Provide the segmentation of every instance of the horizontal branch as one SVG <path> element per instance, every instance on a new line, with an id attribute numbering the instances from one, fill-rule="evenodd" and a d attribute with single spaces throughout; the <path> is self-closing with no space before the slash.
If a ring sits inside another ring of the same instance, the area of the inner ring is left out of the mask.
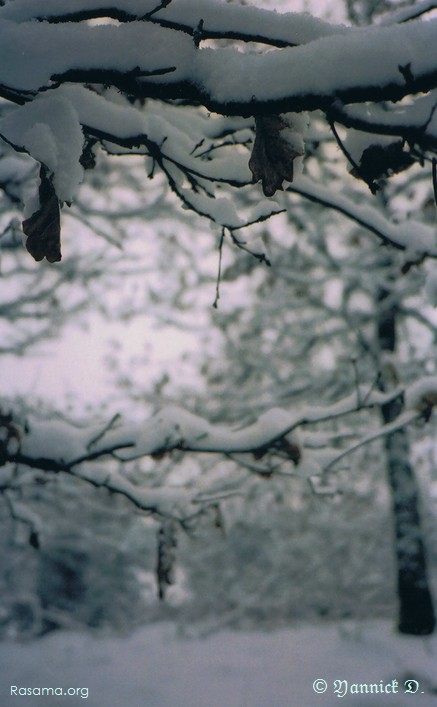
<path id="1" fill-rule="evenodd" d="M 41 421 L 35 418 L 26 419 L 26 425 L 18 425 L 12 413 L 3 414 L 2 433 L 1 462 L 54 473 L 67 473 L 126 497 L 139 508 L 154 513 L 185 519 L 202 512 L 202 508 L 215 500 L 215 492 L 208 493 L 204 488 L 192 490 L 162 486 L 150 489 L 139 483 L 133 483 L 126 475 L 107 466 L 94 466 L 93 461 L 112 459 L 126 463 L 148 456 L 158 459 L 171 451 L 223 454 L 238 461 L 238 455 L 252 453 L 256 461 L 267 454 L 299 464 L 303 454 L 301 476 L 323 474 L 323 464 L 313 463 L 311 448 L 301 449 L 292 434 L 297 428 L 351 415 L 364 409 L 379 408 L 402 395 L 405 402 L 405 413 L 398 420 L 367 435 L 346 450 L 330 457 L 324 454 L 325 463 L 330 467 L 359 447 L 420 419 L 428 420 L 433 406 L 437 403 L 437 377 L 426 377 L 409 386 L 384 393 L 361 386 L 350 395 L 328 406 L 308 406 L 294 413 L 278 408 L 272 409 L 260 416 L 254 423 L 240 427 L 211 424 L 202 418 L 175 407 L 163 409 L 141 425 L 125 423 L 117 415 L 104 425 L 78 428 L 64 420 Z M 275 468 L 269 463 L 269 473 Z M 338 429 L 333 436 L 338 439 Z"/>
<path id="2" fill-rule="evenodd" d="M 410 95 L 433 90 L 437 85 L 437 69 L 433 68 L 416 77 L 407 84 L 393 79 L 383 83 L 374 84 L 369 76 L 369 84 L 353 85 L 353 78 L 346 87 L 340 87 L 333 73 L 331 87 L 312 90 L 300 84 L 295 90 L 275 90 L 276 96 L 262 96 L 272 92 L 264 90 L 269 84 L 251 80 L 255 92 L 245 98 L 235 97 L 244 93 L 242 89 L 231 93 L 222 86 L 212 86 L 209 81 L 200 82 L 189 78 L 184 80 L 164 81 L 149 80 L 132 76 L 133 72 L 122 73 L 111 69 L 68 69 L 63 72 L 52 74 L 47 80 L 56 84 L 69 83 L 98 83 L 114 87 L 126 94 L 139 99 L 149 98 L 160 100 L 182 100 L 201 105 L 213 112 L 221 115 L 249 117 L 256 115 L 269 115 L 283 113 L 321 110 L 329 113 L 334 103 L 338 102 L 344 105 L 361 103 L 396 102 Z M 176 66 L 170 68 L 143 70 L 143 77 L 176 73 Z M 290 57 L 289 69 L 285 67 L 271 68 L 271 73 L 294 71 L 295 65 Z M 248 85 L 248 78 L 242 70 L 241 75 L 241 87 Z M 256 67 L 251 73 L 256 75 Z M 382 133 L 387 133 L 386 128 Z"/>
<path id="3" fill-rule="evenodd" d="M 392 27 L 374 27 L 323 36 L 300 46 L 280 49 L 260 54 L 242 53 L 231 47 L 198 49 L 192 39 L 182 32 L 154 25 L 150 21 L 125 23 L 115 27 L 111 25 L 90 26 L 72 23 L 56 24 L 28 22 L 17 23 L 4 19 L 8 5 L 0 10 L 2 44 L 0 48 L 0 83 L 10 95 L 50 88 L 56 82 L 95 82 L 114 86 L 139 98 L 173 99 L 194 102 L 220 114 L 246 116 L 319 109 L 328 110 L 337 99 L 344 104 L 387 101 L 397 101 L 408 95 L 429 91 L 437 86 L 437 70 L 436 21 L 417 21 Z M 40 49 L 43 45 L 45 49 L 43 62 Z M 175 70 L 159 76 L 170 67 Z"/>
<path id="4" fill-rule="evenodd" d="M 426 99 L 420 99 L 409 109 L 405 108 L 398 111 L 389 111 L 381 107 L 377 113 L 375 106 L 370 112 L 366 106 L 355 106 L 346 108 L 338 102 L 334 103 L 329 110 L 330 119 L 340 123 L 347 128 L 353 128 L 367 133 L 400 137 L 411 145 L 423 146 L 424 149 L 437 150 L 437 133 L 434 126 L 434 132 L 427 131 L 437 107 L 437 94 L 435 91 L 426 97 L 428 109 L 426 115 L 418 102 Z M 414 119 L 409 116 L 410 110 Z M 432 98 L 432 105 L 428 100 Z"/>
<path id="5" fill-rule="evenodd" d="M 173 450 L 188 452 L 232 454 L 237 453 L 256 453 L 275 448 L 275 444 L 301 426 L 346 416 L 359 410 L 368 409 L 385 404 L 402 393 L 401 389 L 384 394 L 378 391 L 369 391 L 363 387 L 358 406 L 356 392 L 329 406 L 309 406 L 295 413 L 278 408 L 274 408 L 263 414 L 252 424 L 239 427 L 212 425 L 202 418 L 175 407 L 165 408 L 140 426 L 118 420 L 90 430 L 75 427 L 64 421 L 39 421 L 31 418 L 21 436 L 20 448 L 11 453 L 9 460 L 34 468 L 55 472 L 72 469 L 85 463 L 108 457 L 127 462 L 147 456 L 158 457 Z"/>
<path id="6" fill-rule="evenodd" d="M 255 42 L 269 46 L 282 47 L 303 44 L 323 36 L 351 31 L 340 25 L 334 25 L 304 13 L 275 13 L 255 7 L 234 5 L 230 7 L 219 0 L 198 0 L 194 3 L 189 0 L 165 1 L 160 3 L 156 0 L 139 0 L 136 4 L 130 1 L 128 8 L 123 0 L 115 0 L 109 4 L 103 0 L 96 0 L 91 4 L 82 0 L 69 0 L 64 9 L 58 0 L 46 0 L 39 2 L 33 0 L 29 3 L 17 2 L 2 10 L 1 15 L 6 18 L 21 22 L 28 20 L 35 20 L 53 23 L 83 22 L 93 19 L 112 19 L 122 23 L 145 21 L 182 32 L 192 37 L 199 31 L 199 22 L 202 21 L 200 39 L 231 39 L 243 42 Z"/>

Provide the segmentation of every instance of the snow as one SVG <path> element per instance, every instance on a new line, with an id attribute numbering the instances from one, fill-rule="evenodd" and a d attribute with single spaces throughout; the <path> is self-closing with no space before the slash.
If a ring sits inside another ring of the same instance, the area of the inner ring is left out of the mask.
<path id="1" fill-rule="evenodd" d="M 301 176 L 291 185 L 287 187 L 287 191 L 300 194 L 316 202 L 330 207 L 345 215 L 394 245 L 406 250 L 407 258 L 413 258 L 424 253 L 437 255 L 437 237 L 435 228 L 412 219 L 401 223 L 391 222 L 384 217 L 380 210 L 367 204 L 366 206 L 353 203 L 350 199 L 325 187 L 314 183 L 308 178 Z"/>
<path id="2" fill-rule="evenodd" d="M 286 435 L 288 440 L 294 440 L 293 434 L 295 429 L 311 421 L 315 422 L 345 415 L 356 410 L 356 392 L 328 406 L 306 406 L 290 411 L 279 408 L 272 408 L 261 415 L 253 424 L 233 426 L 215 425 L 202 418 L 176 406 L 163 407 L 160 411 L 140 424 L 120 418 L 112 425 L 104 424 L 85 427 L 77 427 L 61 419 L 42 422 L 31 416 L 28 420 L 28 429 L 22 438 L 21 449 L 23 454 L 35 459 L 48 458 L 56 465 L 66 464 L 76 466 L 89 455 L 105 457 L 110 451 L 117 452 L 117 458 L 127 461 L 174 448 L 201 452 L 238 453 L 250 452 L 270 444 Z M 368 407 L 386 400 L 386 396 L 374 390 L 370 397 L 364 386 L 362 393 Z M 405 421 L 401 415 L 392 425 L 396 429 L 415 420 L 418 412 L 407 412 Z M 113 483 L 125 484 L 129 494 L 143 503 L 142 496 L 124 479 L 118 479 Z M 407 407 L 413 407 L 418 394 L 422 398 L 421 386 L 417 394 L 415 384 L 406 391 L 412 401 Z M 426 378 L 426 392 L 433 394 L 436 387 L 435 378 Z M 368 437 L 373 439 L 386 432 L 387 426 Z M 155 500 L 157 504 L 162 496 L 166 503 L 165 490 L 161 490 Z M 362 439 L 357 446 L 364 444 Z M 393 391 L 387 398 L 393 397 Z"/>
<path id="3" fill-rule="evenodd" d="M 203 31 L 207 34 L 222 32 L 226 34 L 230 32 L 262 36 L 267 22 L 269 27 L 269 36 L 277 40 L 298 44 L 309 42 L 318 37 L 347 31 L 345 27 L 333 25 L 309 15 L 291 12 L 283 14 L 270 12 L 265 10 L 236 4 L 230 5 L 220 0 L 177 0 L 154 14 L 154 20 L 176 23 L 183 27 L 197 28 L 200 19 L 203 19 Z M 22 22 L 38 16 L 48 18 L 89 9 L 96 10 L 102 8 L 102 15 L 114 16 L 117 9 L 140 18 L 155 9 L 158 5 L 156 0 L 123 0 L 109 4 L 104 0 L 63 0 L 61 9 L 59 0 L 48 0 L 38 3 L 33 0 L 17 0 L 2 9 L 1 14 L 4 18 Z"/>
<path id="4" fill-rule="evenodd" d="M 77 113 L 72 103 L 61 93 L 54 92 L 36 97 L 34 101 L 9 112 L 0 122 L 0 132 L 7 140 L 25 150 L 37 161 L 44 164 L 54 175 L 53 183 L 58 199 L 71 202 L 83 177 L 83 170 L 79 163 L 84 140 Z"/>
<path id="5" fill-rule="evenodd" d="M 131 636 L 98 638 L 89 635 L 64 632 L 49 635 L 35 642 L 20 644 L 11 642 L 0 644 L 2 669 L 1 702 L 3 707 L 18 703 L 35 707 L 47 707 L 48 703 L 59 705 L 64 701 L 38 696 L 16 698 L 10 695 L 10 686 L 80 688 L 76 697 L 65 700 L 65 704 L 85 704 L 89 707 L 217 707 L 311 707 L 318 704 L 328 707 L 341 703 L 340 690 L 336 695 L 334 681 L 348 681 L 347 705 L 394 704 L 398 707 L 414 704 L 431 706 L 437 704 L 435 669 L 437 638 L 421 639 L 396 635 L 388 623 L 374 621 L 367 624 L 343 623 L 339 625 L 302 626 L 267 632 L 240 632 L 224 630 L 202 639 L 189 639 L 177 634 L 173 625 L 165 623 L 143 627 Z M 349 694 L 353 684 L 385 685 L 398 685 L 398 694 Z M 317 695 L 311 686 L 317 680 L 327 680 L 327 691 Z M 412 694 L 405 694 L 407 679 L 418 681 L 411 683 Z"/>
<path id="6" fill-rule="evenodd" d="M 55 25 L 31 22 L 18 24 L 2 18 L 0 9 L 0 23 L 2 38 L 0 49 L 0 80 L 4 85 L 30 91 L 52 84 L 52 77 L 72 68 L 76 70 L 110 70 L 122 72 L 134 71 L 139 68 L 145 72 L 164 69 L 179 64 L 183 70 L 189 63 L 195 50 L 192 39 L 185 34 L 146 23 L 134 22 L 117 26 L 109 25 L 89 26 L 78 24 Z M 172 77 L 182 78 L 177 71 Z"/>
<path id="7" fill-rule="evenodd" d="M 91 128 L 96 128 L 103 132 L 123 138 L 143 134 L 145 130 L 144 116 L 135 108 L 128 104 L 118 105 L 93 91 L 77 85 L 65 85 L 55 90 L 56 94 L 64 97 L 75 106 L 81 123 Z"/>
<path id="8" fill-rule="evenodd" d="M 437 49 L 435 43 L 436 21 L 425 23 L 417 21 L 407 25 L 387 28 L 372 28 L 319 39 L 299 47 L 272 51 L 267 54 L 240 54 L 227 49 L 205 49 L 197 54 L 195 72 L 201 85 L 219 102 L 247 101 L 253 99 L 262 101 L 304 95 L 332 96 L 346 89 L 369 86 L 378 92 L 382 86 L 390 84 L 402 86 L 406 82 L 398 67 L 410 65 L 413 76 L 432 71 L 436 61 Z"/>
<path id="9" fill-rule="evenodd" d="M 437 98 L 437 90 L 432 90 L 427 95 L 417 98 L 412 104 L 408 105 L 396 106 L 396 104 L 389 106 L 374 105 L 370 106 L 366 105 L 353 105 L 348 107 L 347 112 L 350 118 L 368 122 L 370 125 L 375 124 L 381 126 L 381 131 L 386 126 L 399 127 L 399 133 L 406 127 L 419 129 L 423 131 L 424 135 L 433 135 L 434 128 L 432 119 Z M 377 136 L 373 134 L 374 141 Z"/>
<path id="10" fill-rule="evenodd" d="M 190 111 L 191 119 L 178 107 L 161 105 L 158 111 L 151 100 L 145 115 L 123 98 L 122 92 L 150 95 L 159 92 L 158 85 L 165 85 L 165 95 L 181 98 L 184 90 L 208 106 L 224 112 L 253 113 L 252 101 L 297 100 L 296 109 L 321 107 L 334 97 L 359 101 L 364 89 L 378 100 L 385 85 L 407 91 L 405 74 L 398 67 L 407 67 L 414 79 L 431 75 L 437 60 L 436 22 L 411 21 L 406 25 L 360 29 L 333 26 L 305 15 L 279 13 L 220 2 L 181 0 L 155 12 L 149 21 L 131 21 L 93 25 L 81 22 L 35 22 L 32 18 L 59 12 L 60 2 L 41 3 L 18 0 L 0 7 L 0 81 L 21 104 L 0 120 L 0 136 L 48 167 L 58 199 L 71 203 L 84 174 L 79 161 L 83 146 L 82 126 L 91 133 L 106 138 L 108 147 L 119 144 L 122 152 L 161 149 L 164 170 L 187 208 L 193 209 L 218 224 L 236 229 L 281 209 L 276 202 L 256 204 L 246 219 L 238 213 L 233 202 L 216 185 L 223 183 L 243 188 L 250 180 L 246 150 L 237 145 L 232 152 L 211 144 L 208 159 L 194 153 L 200 137 L 218 129 L 205 113 Z M 195 46 L 191 34 L 202 18 L 206 32 L 220 32 L 227 26 L 231 35 L 243 29 L 249 33 L 260 32 L 267 26 L 288 33 L 292 24 L 301 46 L 243 52 L 233 46 Z M 350 216 L 384 238 L 405 248 L 413 241 L 408 258 L 436 251 L 435 233 L 420 224 L 386 225 L 376 211 L 355 208 Z M 426 121 L 429 135 L 436 129 L 437 119 L 430 121 L 431 96 L 417 100 L 417 106 L 394 111 L 395 124 L 418 127 Z M 303 152 L 302 130 L 306 127 L 307 116 L 284 116 L 289 128 L 282 132 L 298 154 Z M 155 3 L 132 0 L 111 6 L 107 13 L 139 13 L 140 17 L 157 8 Z M 91 0 L 70 0 L 62 5 L 62 12 L 96 10 Z M 382 112 L 369 110 L 368 119 L 373 120 Z M 102 97 L 94 86 L 109 86 Z M 348 210 L 338 197 L 338 210 Z M 173 27 L 157 25 L 161 19 Z M 34 212 L 28 203 L 26 216 Z M 74 82 L 58 86 L 64 79 Z M 250 123 L 242 122 L 245 131 Z"/>
<path id="11" fill-rule="evenodd" d="M 406 391 L 405 398 L 405 404 L 408 409 L 413 409 L 420 410 L 423 405 L 430 404 L 434 405 L 437 401 L 437 376 L 425 376 L 409 386 Z"/>
<path id="12" fill-rule="evenodd" d="M 144 76 L 149 72 L 168 69 L 170 73 L 138 80 L 168 84 L 186 80 L 213 100 L 221 102 L 249 102 L 254 98 L 261 101 L 294 96 L 331 96 L 353 88 L 370 87 L 378 97 L 382 87 L 389 85 L 405 87 L 405 79 L 398 67 L 409 66 L 413 77 L 432 74 L 437 60 L 436 21 L 423 22 L 419 20 L 398 26 L 353 30 L 319 38 L 301 46 L 271 51 L 265 54 L 243 53 L 231 47 L 196 49 L 189 34 L 144 22 L 91 26 L 76 23 L 56 24 L 28 22 L 17 23 L 3 18 L 10 16 L 11 5 L 0 8 L 2 43 L 0 50 L 0 82 L 6 86 L 30 90 L 50 85 L 53 76 L 69 70 L 92 69 L 125 72 L 139 70 Z M 265 26 L 259 16 L 257 23 L 259 31 Z M 275 13 L 263 13 L 262 17 L 275 17 Z M 197 8 L 196 18 L 201 19 Z"/>
<path id="13" fill-rule="evenodd" d="M 29 423 L 29 431 L 22 439 L 21 449 L 22 453 L 36 459 L 41 458 L 54 458 L 60 461 L 65 461 L 81 457 L 86 451 L 83 445 L 84 434 L 83 430 L 76 429 L 61 420 L 46 421 L 40 422 L 33 418 Z"/>
<path id="14" fill-rule="evenodd" d="M 435 0 L 422 0 L 422 2 L 417 2 L 412 6 L 408 6 L 401 9 L 391 12 L 382 18 L 379 22 L 380 25 L 389 25 L 406 21 L 413 17 L 417 17 L 420 15 L 435 9 Z"/>

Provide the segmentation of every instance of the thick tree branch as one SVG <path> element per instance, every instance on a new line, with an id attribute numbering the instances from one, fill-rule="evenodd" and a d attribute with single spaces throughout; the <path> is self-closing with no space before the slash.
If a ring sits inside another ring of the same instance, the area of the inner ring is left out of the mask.
<path id="1" fill-rule="evenodd" d="M 63 12 L 61 4 L 55 0 L 46 0 L 42 3 L 34 2 L 28 5 L 17 3 L 2 13 L 6 17 L 18 21 L 35 20 L 53 23 L 84 22 L 91 19 L 112 19 L 122 23 L 145 21 L 178 31 L 194 37 L 199 20 L 203 20 L 202 39 L 229 39 L 245 42 L 254 42 L 271 46 L 280 47 L 300 45 L 321 37 L 346 32 L 348 28 L 332 24 L 305 14 L 290 13 L 280 14 L 248 6 L 228 6 L 219 0 L 199 0 L 195 3 L 179 0 L 173 3 L 166 1 L 159 3 L 154 0 L 142 0 L 136 12 L 133 6 L 127 9 L 124 2 L 115 1 L 111 3 L 95 1 L 92 8 L 80 0 L 70 1 Z M 269 33 L 264 32 L 268 25 Z"/>
<path id="2" fill-rule="evenodd" d="M 232 48 L 198 50 L 184 33 L 155 26 L 148 22 L 125 23 L 117 27 L 108 26 L 58 25 L 23 22 L 15 25 L 2 19 L 0 8 L 0 18 L 4 31 L 4 40 L 0 58 L 14 69 L 14 78 L 3 68 L 1 79 L 6 92 L 18 91 L 15 84 L 25 91 L 47 89 L 52 81 L 103 83 L 131 93 L 136 97 L 195 101 L 222 115 L 274 114 L 283 112 L 321 109 L 328 110 L 336 99 L 344 104 L 399 100 L 408 95 L 431 90 L 437 86 L 437 52 L 435 41 L 435 21 L 423 22 L 418 21 L 397 26 L 344 32 L 312 41 L 304 45 L 259 55 L 243 54 Z M 238 87 L 228 79 L 238 63 Z M 45 63 L 41 62 L 40 46 L 49 46 Z M 174 72 L 159 77 L 153 73 L 175 67 Z M 163 66 L 162 45 L 168 46 L 166 66 Z M 377 57 L 378 67 L 369 61 L 369 52 Z M 25 56 L 20 48 L 27 39 Z M 38 71 L 28 71 L 32 65 L 38 66 Z M 125 53 L 129 45 L 129 60 Z M 408 66 L 408 75 L 403 69 Z"/>

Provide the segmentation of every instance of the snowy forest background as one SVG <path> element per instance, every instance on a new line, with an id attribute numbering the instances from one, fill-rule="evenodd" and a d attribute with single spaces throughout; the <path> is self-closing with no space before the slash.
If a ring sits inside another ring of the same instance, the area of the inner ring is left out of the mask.
<path id="1" fill-rule="evenodd" d="M 416 678 L 429 702 L 437 693 L 433 660 L 435 649 L 437 454 L 435 442 L 437 285 L 436 197 L 437 94 L 436 3 L 382 0 L 309 1 L 129 0 L 109 4 L 95 0 L 8 0 L 0 3 L 0 337 L 2 395 L 0 409 L 0 638 L 8 673 L 65 649 L 84 682 L 89 678 L 78 656 L 98 638 L 108 664 L 115 667 L 123 650 L 141 651 L 140 635 L 162 650 L 151 673 L 163 683 L 162 662 L 178 677 L 181 657 L 168 634 L 168 621 L 186 638 L 216 642 L 218 631 L 238 630 L 216 645 L 211 672 L 246 639 L 244 651 L 275 654 L 267 636 L 280 636 L 286 654 L 300 641 L 306 658 L 286 684 L 287 661 L 269 696 L 272 705 L 313 705 L 312 681 L 344 665 L 360 667 L 360 681 Z M 236 658 L 233 667 L 245 680 L 215 703 L 207 683 L 196 693 L 179 693 L 180 704 L 267 705 L 250 668 Z M 177 699 L 157 692 L 145 703 L 163 707 Z M 126 661 L 119 681 L 135 682 Z M 134 692 L 125 704 L 144 704 Z"/>

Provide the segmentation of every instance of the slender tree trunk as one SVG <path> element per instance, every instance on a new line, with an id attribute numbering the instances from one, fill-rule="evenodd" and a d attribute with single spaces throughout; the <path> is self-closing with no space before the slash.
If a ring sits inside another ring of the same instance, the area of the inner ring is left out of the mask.
<path id="1" fill-rule="evenodd" d="M 388 480 L 391 491 L 395 534 L 395 548 L 397 571 L 397 585 L 399 608 L 398 630 L 402 633 L 412 635 L 428 635 L 433 633 L 436 622 L 432 598 L 428 581 L 426 556 L 419 507 L 418 485 L 410 459 L 410 451 L 407 430 L 403 429 L 393 433 L 385 438 Z M 382 289 L 379 294 L 379 313 L 377 325 L 377 334 L 381 352 L 394 352 L 396 348 L 396 306 L 391 300 L 391 292 Z M 385 424 L 396 419 L 403 409 L 403 401 L 400 397 L 382 407 L 382 417 Z M 390 370 L 381 371 L 380 386 L 382 390 L 390 388 Z"/>

